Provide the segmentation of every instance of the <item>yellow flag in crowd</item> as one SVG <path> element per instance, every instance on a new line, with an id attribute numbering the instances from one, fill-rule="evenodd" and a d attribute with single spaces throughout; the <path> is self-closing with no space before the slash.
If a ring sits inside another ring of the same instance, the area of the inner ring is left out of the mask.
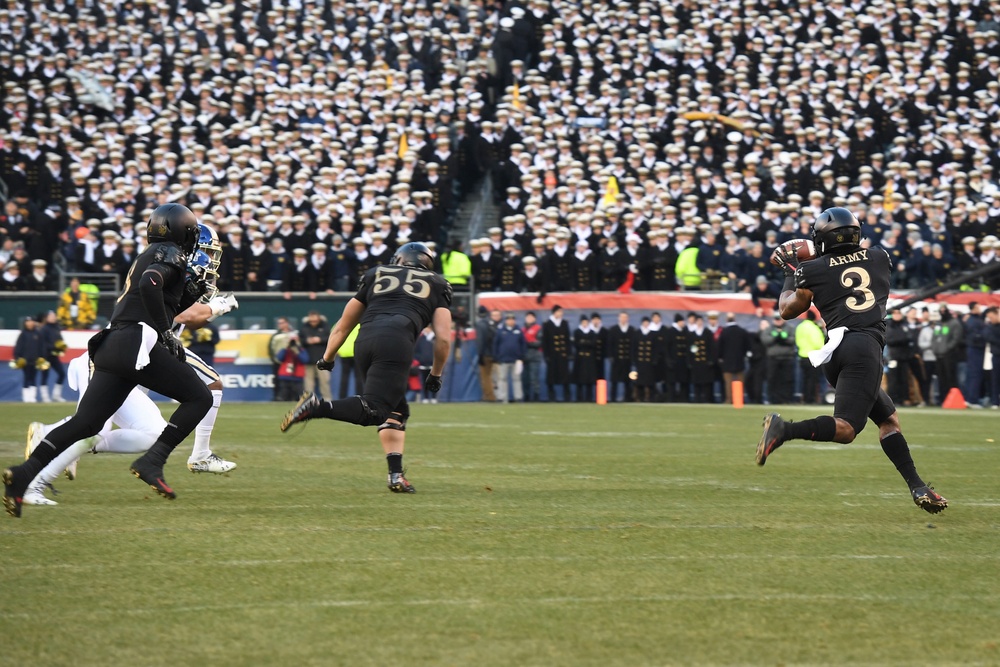
<path id="1" fill-rule="evenodd" d="M 408 142 L 407 137 L 405 132 L 401 135 L 399 144 L 398 155 L 402 159 L 408 151 Z"/>
<path id="2" fill-rule="evenodd" d="M 894 190 L 894 181 L 891 177 L 886 180 L 883 209 L 888 212 L 893 212 L 895 205 L 893 198 Z"/>
<path id="3" fill-rule="evenodd" d="M 513 86 L 512 101 L 512 106 L 516 109 L 521 110 L 523 105 L 521 100 L 519 83 L 515 81 Z"/>
<path id="4" fill-rule="evenodd" d="M 607 189 L 603 199 L 603 204 L 606 206 L 613 206 L 617 201 L 617 195 L 619 194 L 619 190 L 617 180 L 615 176 L 611 176 L 608 181 Z"/>

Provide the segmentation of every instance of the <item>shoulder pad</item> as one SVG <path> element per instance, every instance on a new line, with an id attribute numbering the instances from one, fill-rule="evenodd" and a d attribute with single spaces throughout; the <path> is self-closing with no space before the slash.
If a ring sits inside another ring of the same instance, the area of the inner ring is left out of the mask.
<path id="1" fill-rule="evenodd" d="M 153 263 L 156 263 L 174 267 L 184 273 L 187 268 L 187 257 L 178 246 L 171 244 L 162 244 L 154 250 Z"/>

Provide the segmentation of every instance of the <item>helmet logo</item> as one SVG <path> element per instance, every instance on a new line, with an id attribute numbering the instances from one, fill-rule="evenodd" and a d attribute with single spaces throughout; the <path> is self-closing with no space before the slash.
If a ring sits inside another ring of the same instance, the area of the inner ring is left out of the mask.
<path id="1" fill-rule="evenodd" d="M 167 224 L 162 220 L 150 221 L 147 233 L 148 237 L 162 238 L 166 238 L 168 234 Z"/>

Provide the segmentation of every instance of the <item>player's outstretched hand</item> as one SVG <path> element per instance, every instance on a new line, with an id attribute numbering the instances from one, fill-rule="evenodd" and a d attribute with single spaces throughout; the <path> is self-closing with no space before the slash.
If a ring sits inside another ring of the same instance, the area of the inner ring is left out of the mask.
<path id="1" fill-rule="evenodd" d="M 441 376 L 432 374 L 428 371 L 424 385 L 425 389 L 430 392 L 436 394 L 442 389 L 442 380 Z"/>
<path id="2" fill-rule="evenodd" d="M 335 360 L 328 361 L 324 358 L 322 358 L 316 362 L 316 366 L 319 370 L 324 371 L 330 371 L 334 368 Z"/>
<path id="3" fill-rule="evenodd" d="M 180 339 L 170 330 L 159 333 L 160 341 L 172 355 L 182 362 L 186 361 L 186 354 L 185 349 Z"/>
<path id="4" fill-rule="evenodd" d="M 239 308 L 239 304 L 233 292 L 227 292 L 222 294 L 217 295 L 207 302 L 212 312 L 209 322 L 220 316 L 228 313 Z"/>
<path id="5" fill-rule="evenodd" d="M 774 263 L 781 269 L 785 276 L 791 276 L 795 273 L 796 267 L 799 262 L 795 249 L 790 245 L 782 244 L 774 250 L 773 257 Z"/>

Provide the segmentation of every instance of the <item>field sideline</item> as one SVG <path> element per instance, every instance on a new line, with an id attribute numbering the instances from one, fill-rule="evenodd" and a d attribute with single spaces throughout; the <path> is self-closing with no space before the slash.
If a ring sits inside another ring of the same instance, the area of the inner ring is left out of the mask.
<path id="1" fill-rule="evenodd" d="M 1000 486 L 997 482 L 998 414 L 990 411 L 903 410 L 901 419 L 919 470 L 953 505 L 936 517 L 917 510 L 870 427 L 850 446 L 791 443 L 758 468 L 752 461 L 764 408 L 658 405 L 416 405 L 408 430 L 407 475 L 419 491 L 413 496 L 390 495 L 374 430 L 321 421 L 282 435 L 277 426 L 288 404 L 223 404 L 213 441 L 214 450 L 240 464 L 230 476 L 191 475 L 184 467 L 191 440 L 181 445 L 165 472 L 180 497 L 173 503 L 157 497 L 127 473 L 130 456 L 86 456 L 76 482 L 57 481 L 59 507 L 25 507 L 23 519 L 0 518 L 0 643 L 6 663 L 44 665 L 518 665 L 1000 665 Z M 0 404 L 0 463 L 7 465 L 22 457 L 28 421 L 56 421 L 70 406 Z M 803 419 L 815 410 L 784 408 L 783 416 Z"/>

